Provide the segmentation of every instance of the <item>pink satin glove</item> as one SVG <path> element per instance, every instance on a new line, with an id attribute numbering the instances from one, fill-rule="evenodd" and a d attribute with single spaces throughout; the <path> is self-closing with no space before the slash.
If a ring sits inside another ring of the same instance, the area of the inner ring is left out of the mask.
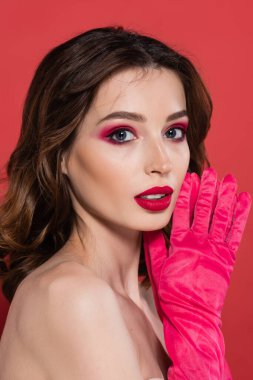
<path id="1" fill-rule="evenodd" d="M 237 193 L 237 184 L 235 178 L 230 175 L 225 176 L 221 184 L 217 179 L 217 174 L 212 168 L 204 170 L 201 181 L 196 173 L 187 173 L 178 197 L 173 214 L 173 220 L 170 241 L 165 239 L 162 230 L 147 232 L 143 232 L 145 258 L 157 310 L 163 324 L 166 348 L 174 365 L 168 369 L 168 380 L 191 379 L 211 380 L 232 379 L 230 371 L 225 359 L 225 348 L 223 335 L 221 329 L 221 314 L 235 261 L 238 248 L 245 227 L 251 204 L 251 198 L 248 192 Z"/>

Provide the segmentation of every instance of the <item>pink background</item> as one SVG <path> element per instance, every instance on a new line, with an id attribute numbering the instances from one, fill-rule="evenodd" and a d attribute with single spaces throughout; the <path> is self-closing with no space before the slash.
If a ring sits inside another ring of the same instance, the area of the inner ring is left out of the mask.
<path id="1" fill-rule="evenodd" d="M 153 2 L 145 0 L 134 1 L 58 0 L 31 1 L 27 0 L 2 0 L 0 9 L 1 47 L 0 73 L 1 91 L 0 99 L 1 115 L 0 167 L 4 165 L 16 143 L 19 133 L 23 100 L 36 66 L 49 49 L 69 38 L 90 28 L 119 24 L 145 33 L 162 40 L 189 57 L 199 70 L 212 96 L 214 107 L 211 131 L 206 141 L 209 159 L 221 178 L 227 173 L 235 174 L 239 184 L 239 191 L 248 191 L 253 196 L 252 164 L 253 136 L 253 100 L 251 94 L 253 83 L 253 56 L 252 45 L 253 37 L 252 16 L 253 8 L 251 0 L 205 0 L 160 0 Z M 253 280 L 252 233 L 253 213 L 252 210 L 239 251 L 229 290 L 223 310 L 223 329 L 226 345 L 226 355 L 234 380 L 248 380 L 253 379 L 252 343 L 253 339 L 253 306 L 252 302 Z M 3 327 L 7 309 L 6 305 L 0 296 L 0 334 Z"/>

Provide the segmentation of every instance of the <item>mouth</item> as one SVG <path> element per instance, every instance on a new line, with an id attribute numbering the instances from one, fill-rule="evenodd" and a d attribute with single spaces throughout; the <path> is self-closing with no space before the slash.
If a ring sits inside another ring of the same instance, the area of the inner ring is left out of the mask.
<path id="1" fill-rule="evenodd" d="M 160 211 L 164 210 L 169 207 L 171 200 L 171 196 L 173 192 L 172 188 L 168 186 L 165 186 L 161 187 L 154 187 L 143 192 L 134 197 L 134 198 L 138 205 L 147 210 L 152 211 Z"/>

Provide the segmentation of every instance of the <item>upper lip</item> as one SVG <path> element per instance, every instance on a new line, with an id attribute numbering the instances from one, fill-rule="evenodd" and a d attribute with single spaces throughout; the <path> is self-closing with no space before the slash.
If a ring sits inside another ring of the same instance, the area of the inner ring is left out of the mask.
<path id="1" fill-rule="evenodd" d="M 160 194 L 169 194 L 173 193 L 173 189 L 169 186 L 165 186 L 159 187 L 161 186 L 155 186 L 157 187 L 153 187 L 135 196 L 138 197 L 143 196 L 143 195 Z"/>

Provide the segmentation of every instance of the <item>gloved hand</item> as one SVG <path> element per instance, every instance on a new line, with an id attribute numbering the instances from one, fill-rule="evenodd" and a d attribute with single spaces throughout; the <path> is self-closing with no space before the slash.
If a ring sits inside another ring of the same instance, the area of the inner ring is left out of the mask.
<path id="1" fill-rule="evenodd" d="M 216 173 L 211 167 L 203 171 L 201 181 L 196 173 L 187 173 L 178 197 L 173 214 L 172 227 L 170 240 L 165 236 L 162 230 L 143 232 L 143 239 L 146 263 L 151 283 L 157 311 L 163 324 L 165 342 L 168 353 L 173 363 L 167 374 L 169 380 L 197 380 L 210 380 L 233 379 L 225 359 L 225 348 L 223 335 L 221 329 L 221 313 L 236 258 L 236 254 L 245 227 L 251 204 L 251 196 L 246 192 L 237 193 L 237 184 L 234 176 L 228 175 L 219 183 Z"/>

